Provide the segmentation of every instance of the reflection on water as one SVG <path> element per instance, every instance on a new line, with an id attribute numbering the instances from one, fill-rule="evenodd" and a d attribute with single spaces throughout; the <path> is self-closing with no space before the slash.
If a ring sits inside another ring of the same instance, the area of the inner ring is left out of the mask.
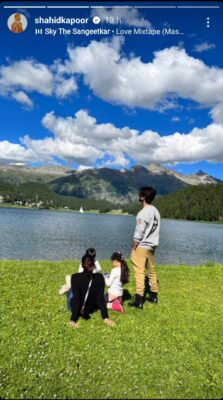
<path id="1" fill-rule="evenodd" d="M 68 212 L 58 212 L 54 211 L 0 208 L 0 224 L 1 230 L 0 259 L 38 259 L 57 260 L 81 258 L 87 247 L 96 247 L 98 259 L 110 258 L 113 251 L 120 250 L 129 258 L 135 225 L 135 217 L 93 214 L 83 214 Z M 156 258 L 157 262 L 163 264 L 202 264 L 210 261 L 223 262 L 223 225 L 217 224 L 167 220 L 161 220 L 161 231 L 160 246 L 157 251 Z"/>

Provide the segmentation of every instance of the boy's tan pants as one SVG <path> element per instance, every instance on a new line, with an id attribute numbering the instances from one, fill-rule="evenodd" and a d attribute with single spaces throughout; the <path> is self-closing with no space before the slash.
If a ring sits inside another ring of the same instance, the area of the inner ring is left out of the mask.
<path id="1" fill-rule="evenodd" d="M 155 270 L 154 255 L 155 250 L 149 250 L 139 246 L 136 249 L 132 251 L 131 258 L 132 262 L 134 266 L 135 273 L 136 289 L 136 294 L 143 296 L 145 287 L 145 271 L 148 278 L 151 291 L 158 294 L 158 290 L 157 275 Z"/>

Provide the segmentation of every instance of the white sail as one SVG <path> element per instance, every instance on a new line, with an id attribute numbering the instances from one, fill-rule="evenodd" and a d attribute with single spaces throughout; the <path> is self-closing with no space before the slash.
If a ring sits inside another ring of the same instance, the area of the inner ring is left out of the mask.
<path id="1" fill-rule="evenodd" d="M 81 206 L 79 211 L 80 213 L 84 213 L 83 207 Z"/>

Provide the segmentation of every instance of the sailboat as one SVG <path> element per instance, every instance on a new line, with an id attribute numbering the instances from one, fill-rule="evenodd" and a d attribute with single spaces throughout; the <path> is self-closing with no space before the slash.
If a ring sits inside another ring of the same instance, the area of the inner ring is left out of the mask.
<path id="1" fill-rule="evenodd" d="M 84 213 L 83 207 L 81 206 L 79 211 L 80 213 Z"/>

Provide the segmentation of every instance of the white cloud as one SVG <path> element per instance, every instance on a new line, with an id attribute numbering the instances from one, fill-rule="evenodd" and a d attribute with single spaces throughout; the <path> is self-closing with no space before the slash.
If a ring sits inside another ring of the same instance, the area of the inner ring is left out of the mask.
<path id="1" fill-rule="evenodd" d="M 217 46 L 213 43 L 203 42 L 204 43 L 197 44 L 194 46 L 193 51 L 194 51 L 199 53 L 207 51 L 211 49 L 215 49 L 216 47 Z"/>
<path id="2" fill-rule="evenodd" d="M 55 157 L 70 163 L 75 162 L 81 166 L 80 171 L 85 167 L 93 167 L 97 163 L 98 166 L 111 166 L 128 167 L 130 158 L 137 164 L 147 165 L 151 163 L 166 163 L 195 162 L 203 160 L 214 162 L 223 162 L 223 124 L 215 121 L 205 128 L 193 128 L 188 134 L 176 132 L 167 136 L 162 136 L 157 132 L 149 130 L 141 132 L 132 129 L 128 127 L 119 128 L 110 123 L 97 123 L 96 119 L 91 116 L 84 110 L 80 110 L 73 116 L 61 117 L 57 117 L 53 112 L 46 114 L 42 121 L 43 125 L 54 135 L 37 140 L 33 139 L 26 135 L 21 140 L 21 144 L 13 144 L 9 142 L 0 142 L 0 148 L 1 160 L 7 160 L 17 162 L 26 162 L 38 160 L 46 163 L 53 162 Z M 217 108 L 213 116 L 218 118 Z"/>
<path id="3" fill-rule="evenodd" d="M 81 172 L 85 170 L 91 170 L 92 168 L 93 167 L 83 165 L 79 165 L 78 170 L 79 171 Z"/>
<path id="4" fill-rule="evenodd" d="M 47 162 L 54 157 L 58 157 L 68 162 L 74 162 L 88 166 L 93 165 L 97 159 L 103 156 L 103 152 L 100 147 L 100 140 L 106 139 L 106 133 L 113 135 L 113 126 L 110 124 L 105 124 L 97 125 L 96 120 L 88 115 L 85 110 L 81 110 L 76 113 L 75 117 L 59 118 L 56 117 L 53 112 L 46 114 L 42 121 L 43 125 L 54 134 L 54 137 L 47 137 L 41 140 L 32 140 L 29 136 L 25 136 L 22 141 L 27 147 L 32 149 L 40 158 L 44 158 Z"/>
<path id="5" fill-rule="evenodd" d="M 11 63 L 7 66 L 0 66 L 0 89 L 1 95 L 12 98 L 21 103 L 29 108 L 33 108 L 33 102 L 27 94 L 28 93 L 36 92 L 45 96 L 52 96 L 54 95 L 58 98 L 63 99 L 77 91 L 77 85 L 74 77 L 65 77 L 57 71 L 58 67 L 56 63 L 51 66 L 44 65 L 33 60 L 22 60 Z"/>
<path id="6" fill-rule="evenodd" d="M 115 22 L 117 19 L 121 19 L 121 24 L 128 26 L 151 28 L 151 23 L 143 17 L 137 9 L 121 8 L 98 8 L 96 9 L 92 9 L 91 15 L 94 16 L 98 16 L 103 20 L 101 21 L 106 21 L 106 18 L 115 18 Z"/>
<path id="7" fill-rule="evenodd" d="M 9 163 L 14 162 L 31 162 L 38 161 L 36 154 L 30 149 L 27 149 L 26 147 L 19 144 L 15 144 L 8 141 L 0 141 L 0 161 Z"/>
<path id="8" fill-rule="evenodd" d="M 155 52 L 152 60 L 148 62 L 144 62 L 138 57 L 128 57 L 122 54 L 122 49 L 123 39 L 116 38 L 111 41 L 93 41 L 86 47 L 68 48 L 69 59 L 65 61 L 64 65 L 60 65 L 59 70 L 64 73 L 73 74 L 79 74 L 83 75 L 85 84 L 98 96 L 107 101 L 116 103 L 131 107 L 139 107 L 149 109 L 154 109 L 163 110 L 177 107 L 176 99 L 180 98 L 193 100 L 207 107 L 214 105 L 219 102 L 223 102 L 223 70 L 219 68 L 207 66 L 204 62 L 197 58 L 192 57 L 186 53 L 185 49 L 177 47 L 167 48 L 163 50 Z"/>
<path id="9" fill-rule="evenodd" d="M 112 123 L 101 124 L 97 124 L 96 119 L 88 114 L 86 110 L 79 110 L 75 115 L 75 117 L 59 118 L 55 116 L 54 112 L 47 113 L 42 121 L 43 125 L 56 136 L 62 140 L 68 140 L 75 144 L 82 143 L 80 144 L 92 145 L 104 143 L 108 142 L 114 139 L 118 139 L 120 136 L 124 138 L 128 138 L 129 134 L 129 128 L 124 128 L 120 129 L 115 127 Z"/>
<path id="10" fill-rule="evenodd" d="M 40 161 L 47 163 L 59 158 L 69 163 L 75 162 L 83 167 L 90 167 L 100 165 L 127 167 L 130 159 L 139 164 L 147 165 L 152 162 L 161 163 L 195 162 L 202 160 L 217 162 L 223 161 L 223 69 L 207 66 L 202 60 L 189 56 L 183 48 L 173 47 L 155 52 L 152 60 L 146 62 L 133 55 L 127 57 L 122 53 L 123 39 L 116 38 L 111 41 L 93 41 L 86 47 L 68 48 L 68 59 L 62 64 L 61 60 L 48 67 L 31 60 L 16 62 L 0 69 L 0 85 L 4 95 L 9 95 L 27 107 L 32 107 L 32 101 L 27 94 L 33 91 L 49 96 L 55 94 L 59 99 L 77 91 L 76 77 L 82 75 L 84 82 L 98 96 L 110 102 L 118 103 L 124 106 L 163 110 L 177 107 L 177 98 L 190 99 L 209 109 L 213 122 L 205 128 L 195 128 L 186 133 L 174 132 L 165 137 L 151 130 L 140 132 L 129 127 L 118 127 L 111 123 L 100 123 L 85 110 L 79 110 L 74 116 L 58 117 L 52 112 L 46 114 L 42 120 L 43 126 L 50 131 L 50 135 L 38 140 L 33 139 L 27 135 L 22 138 L 20 144 L 14 144 L 7 141 L 0 142 L 0 159 L 9 162 L 21 162 Z"/>
<path id="11" fill-rule="evenodd" d="M 167 136 L 160 136 L 157 132 L 148 131 L 144 132 L 140 135 L 131 139 L 126 143 L 121 138 L 117 143 L 119 149 L 127 152 L 137 163 L 141 163 L 147 165 L 151 162 L 158 163 L 196 162 L 203 160 L 215 162 L 223 161 L 223 126 L 214 123 L 202 129 L 194 128 L 190 133 L 186 134 L 177 132 Z"/>
<path id="12" fill-rule="evenodd" d="M 29 108 L 33 108 L 33 103 L 32 101 L 26 93 L 22 91 L 20 91 L 12 93 L 12 97 L 17 101 L 19 102 L 25 106 Z"/>
<path id="13" fill-rule="evenodd" d="M 213 108 L 210 113 L 210 114 L 212 118 L 215 122 L 220 124 L 223 125 L 223 103 L 220 103 L 218 104 L 214 107 Z"/>
<path id="14" fill-rule="evenodd" d="M 172 117 L 171 121 L 174 122 L 180 122 L 181 119 L 180 118 L 176 116 L 177 117 Z"/>
<path id="15" fill-rule="evenodd" d="M 13 63 L 7 66 L 0 67 L 0 86 L 9 90 L 11 89 L 20 88 L 29 92 L 35 91 L 42 94 L 47 95 L 52 94 L 53 86 L 53 75 L 45 65 L 31 60 L 21 60 Z"/>
<path id="16" fill-rule="evenodd" d="M 55 94 L 57 98 L 59 98 L 63 99 L 75 92 L 77 91 L 77 85 L 75 79 L 73 78 L 66 79 L 61 76 L 59 76 L 56 81 L 55 88 Z"/>
<path id="17" fill-rule="evenodd" d="M 182 47 L 173 47 L 155 52 L 150 60 L 146 62 L 132 54 L 127 56 L 123 52 L 124 39 L 116 37 L 111 40 L 93 41 L 85 47 L 68 47 L 68 58 L 63 62 L 57 59 L 50 67 L 32 60 L 22 60 L 0 67 L 0 86 L 2 95 L 12 96 L 21 102 L 21 94 L 14 95 L 18 92 L 23 92 L 27 95 L 34 91 L 47 96 L 55 96 L 62 99 L 78 91 L 77 80 L 81 75 L 85 84 L 99 97 L 111 103 L 115 103 L 132 108 L 140 107 L 140 108 L 163 111 L 178 108 L 178 99 L 189 99 L 207 107 L 213 107 L 223 102 L 223 69 L 213 66 L 206 65 L 201 59 L 190 56 Z M 31 97 L 25 99 L 23 94 L 23 103 L 31 105 Z"/>

